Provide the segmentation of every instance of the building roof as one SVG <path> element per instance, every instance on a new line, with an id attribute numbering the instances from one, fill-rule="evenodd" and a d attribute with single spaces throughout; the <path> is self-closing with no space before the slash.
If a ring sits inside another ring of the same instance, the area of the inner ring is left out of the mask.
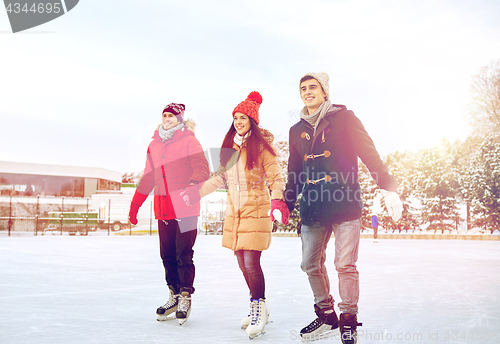
<path id="1" fill-rule="evenodd" d="M 42 164 L 34 163 L 25 163 L 4 161 L 0 161 L 0 173 L 26 174 L 37 175 L 62 176 L 92 178 L 100 178 L 121 183 L 122 179 L 122 173 L 113 171 L 107 169 L 92 167 L 71 166 Z"/>

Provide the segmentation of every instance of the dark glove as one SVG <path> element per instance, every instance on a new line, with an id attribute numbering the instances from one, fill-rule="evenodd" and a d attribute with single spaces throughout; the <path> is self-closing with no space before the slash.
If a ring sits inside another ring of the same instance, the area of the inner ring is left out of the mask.
<path id="1" fill-rule="evenodd" d="M 132 202 L 130 206 L 129 217 L 130 224 L 137 225 L 138 221 L 137 218 L 137 214 L 139 209 L 139 205 L 136 205 L 138 204 Z"/>

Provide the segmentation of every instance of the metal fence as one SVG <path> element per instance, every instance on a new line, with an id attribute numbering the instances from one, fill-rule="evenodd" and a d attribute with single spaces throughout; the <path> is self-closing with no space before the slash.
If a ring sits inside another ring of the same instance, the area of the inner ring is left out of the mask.
<path id="1" fill-rule="evenodd" d="M 105 206 L 98 209 L 91 209 L 91 198 L 43 197 L 24 197 L 11 195 L 7 196 L 1 195 L 0 200 L 0 236 L 47 235 L 87 235 L 91 234 L 108 235 L 113 231 L 120 230 L 129 226 L 127 218 L 122 215 L 113 215 L 113 210 L 120 206 L 111 203 L 111 198 Z"/>
<path id="2" fill-rule="evenodd" d="M 142 206 L 138 214 L 138 226 L 132 226 L 128 220 L 128 212 L 131 199 L 131 195 L 113 195 L 95 195 L 90 198 L 48 197 L 39 196 L 35 197 L 26 197 L 10 195 L 0 195 L 0 236 L 27 236 L 50 235 L 110 235 L 114 233 L 141 234 L 148 234 L 153 235 L 157 234 L 158 226 L 154 217 L 153 206 L 153 197 L 149 197 Z M 208 235 L 212 234 L 216 235 L 222 234 L 225 212 L 225 202 L 218 200 L 208 200 L 201 203 L 201 211 L 198 223 L 198 232 Z"/>

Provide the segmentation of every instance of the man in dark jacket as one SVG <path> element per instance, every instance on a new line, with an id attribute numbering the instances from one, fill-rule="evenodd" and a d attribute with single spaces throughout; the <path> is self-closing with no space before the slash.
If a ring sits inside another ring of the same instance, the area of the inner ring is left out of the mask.
<path id="1" fill-rule="evenodd" d="M 290 129 L 289 134 L 290 155 L 288 165 L 288 180 L 284 198 L 291 212 L 298 197 L 302 193 L 300 205 L 302 252 L 301 269 L 307 273 L 315 301 L 314 307 L 317 318 L 310 324 L 301 330 L 301 338 L 310 340 L 319 339 L 331 335 L 333 330 L 340 326 L 342 343 L 357 343 L 356 327 L 361 325 L 357 320 L 359 292 L 359 277 L 356 265 L 359 245 L 361 224 L 360 219 L 362 206 L 360 186 L 358 180 L 358 157 L 362 160 L 384 193 L 383 201 L 395 222 L 401 217 L 402 205 L 397 192 L 397 185 L 382 161 L 371 139 L 359 119 L 343 105 L 332 105 L 329 100 L 329 76 L 325 73 L 307 73 L 300 81 L 300 93 L 305 106 L 300 114 L 301 120 Z M 335 257 L 334 262 L 339 278 L 339 294 L 342 300 L 338 305 L 341 313 L 338 319 L 334 309 L 334 301 L 330 293 L 330 284 L 325 264 L 326 256 L 326 248 L 333 231 L 335 238 Z"/>

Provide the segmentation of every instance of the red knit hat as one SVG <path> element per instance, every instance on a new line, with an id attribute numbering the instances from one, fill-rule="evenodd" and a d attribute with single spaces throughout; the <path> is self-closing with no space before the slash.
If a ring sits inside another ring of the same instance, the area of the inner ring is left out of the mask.
<path id="1" fill-rule="evenodd" d="M 252 91 L 245 100 L 236 106 L 232 113 L 232 117 L 237 112 L 242 113 L 255 120 L 256 123 L 259 124 L 259 109 L 262 102 L 262 97 L 257 91 Z"/>

